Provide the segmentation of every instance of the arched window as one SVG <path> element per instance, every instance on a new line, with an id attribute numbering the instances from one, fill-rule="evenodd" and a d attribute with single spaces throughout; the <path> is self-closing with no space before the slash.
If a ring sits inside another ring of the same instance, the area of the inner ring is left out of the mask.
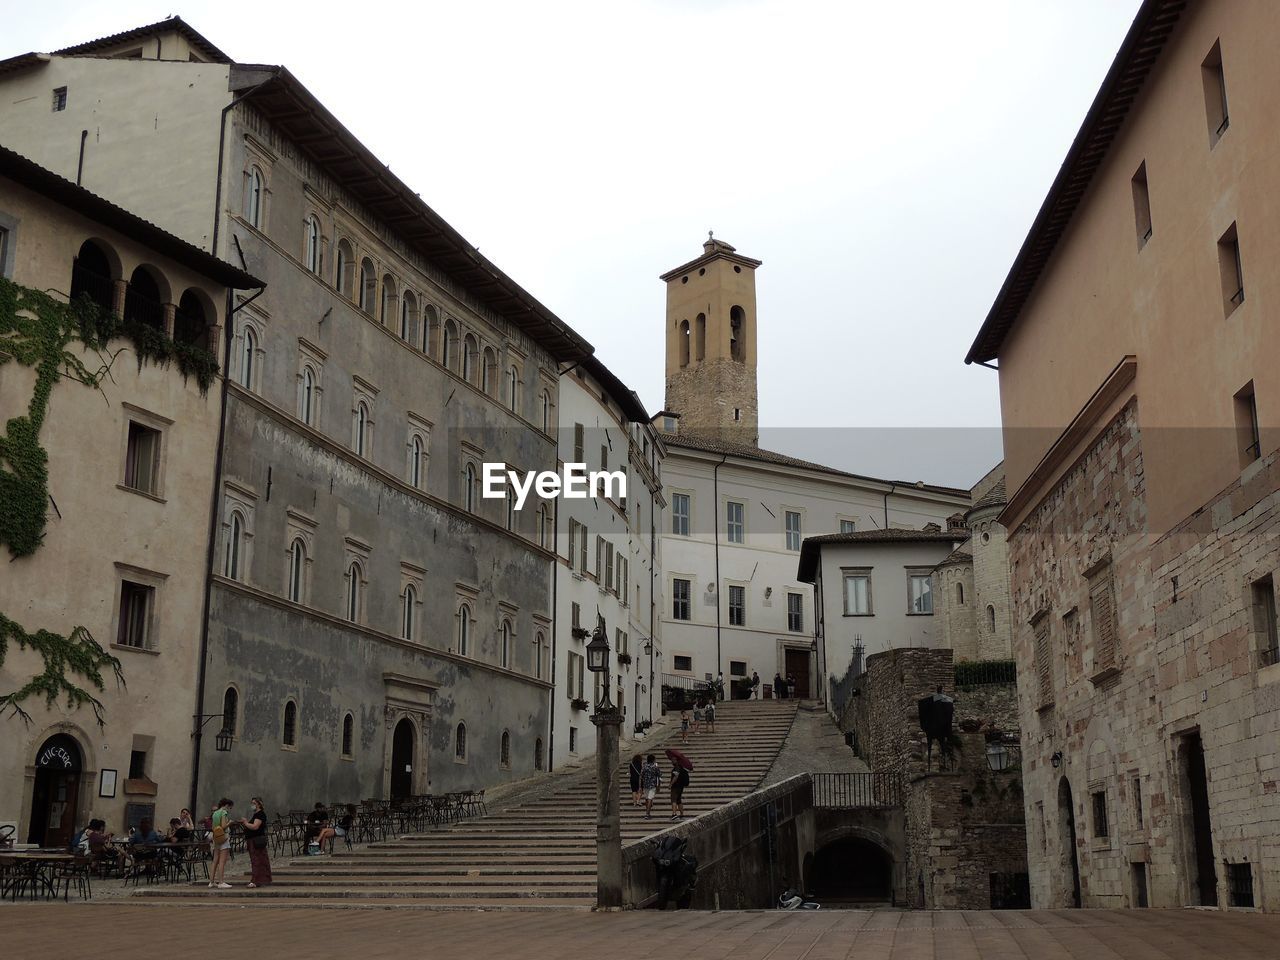
<path id="1" fill-rule="evenodd" d="M 504 497 L 504 518 L 505 528 L 509 531 L 514 531 L 516 526 L 515 501 L 514 495 L 509 487 Z"/>
<path id="2" fill-rule="evenodd" d="M 374 311 L 377 283 L 373 262 L 366 258 L 361 261 L 360 274 L 359 307 L 366 313 L 372 316 Z"/>
<path id="3" fill-rule="evenodd" d="M 305 232 L 304 264 L 307 269 L 314 274 L 319 274 L 321 270 L 321 231 L 319 222 L 316 216 L 312 215 L 307 218 Z"/>
<path id="4" fill-rule="evenodd" d="M 463 339 L 462 358 L 462 376 L 468 383 L 475 383 L 477 362 L 478 344 L 474 336 L 468 333 Z"/>
<path id="5" fill-rule="evenodd" d="M 288 599 L 293 602 L 300 603 L 304 600 L 305 570 L 307 558 L 305 545 L 301 537 L 296 537 L 290 547 L 288 585 Z"/>
<path id="6" fill-rule="evenodd" d="M 451 370 L 456 371 L 458 348 L 458 329 L 452 318 L 445 321 L 441 360 L 442 365 Z"/>
<path id="7" fill-rule="evenodd" d="M 414 488 L 421 489 L 423 485 L 423 479 L 425 452 L 422 438 L 415 434 L 411 440 L 409 458 L 409 471 L 408 478 L 410 483 Z"/>
<path id="8" fill-rule="evenodd" d="M 546 645 L 544 634 L 539 632 L 535 635 L 534 646 L 534 674 L 536 679 L 542 679 L 544 670 L 543 661 L 545 645 Z"/>
<path id="9" fill-rule="evenodd" d="M 496 354 L 491 347 L 485 347 L 483 351 L 483 358 L 481 374 L 481 389 L 485 394 L 493 395 L 497 387 L 497 363 Z"/>
<path id="10" fill-rule="evenodd" d="M 337 244 L 335 259 L 335 289 L 346 298 L 351 299 L 352 295 L 352 276 L 354 268 L 354 258 L 352 249 L 349 243 L 344 239 Z"/>
<path id="11" fill-rule="evenodd" d="M 511 664 L 512 627 L 510 621 L 504 619 L 500 628 L 500 665 L 505 668 L 510 668 Z"/>
<path id="12" fill-rule="evenodd" d="M 537 539 L 538 545 L 544 548 L 549 548 L 550 544 L 550 512 L 548 506 L 544 504 L 539 507 L 538 516 Z"/>
<path id="13" fill-rule="evenodd" d="M 467 657 L 470 653 L 471 612 L 468 604 L 462 604 L 459 609 L 458 616 L 458 654 Z"/>
<path id="14" fill-rule="evenodd" d="M 414 638 L 416 589 L 412 584 L 406 584 L 402 598 L 401 639 L 411 640 Z"/>
<path id="15" fill-rule="evenodd" d="M 391 326 L 395 319 L 396 291 L 396 285 L 393 278 L 388 274 L 383 276 L 380 321 L 385 326 Z"/>
<path id="16" fill-rule="evenodd" d="M 690 323 L 686 320 L 680 323 L 679 328 L 679 366 L 684 367 L 690 363 Z"/>
<path id="17" fill-rule="evenodd" d="M 233 687 L 228 687 L 224 694 L 221 732 L 235 736 L 238 726 L 238 691 Z"/>
<path id="18" fill-rule="evenodd" d="M 401 300 L 400 311 L 400 338 L 410 344 L 417 344 L 417 310 L 416 299 L 411 292 L 406 290 Z"/>
<path id="19" fill-rule="evenodd" d="M 310 365 L 305 365 L 302 372 L 299 390 L 299 417 L 304 423 L 314 426 L 317 381 L 315 372 Z"/>
<path id="20" fill-rule="evenodd" d="M 507 375 L 507 402 L 509 409 L 513 412 L 518 412 L 518 398 L 519 372 L 517 366 L 513 365 L 509 369 Z"/>
<path id="21" fill-rule="evenodd" d="M 500 758 L 500 763 L 503 768 L 510 768 L 510 736 L 509 731 L 504 730 L 501 737 Z"/>
<path id="22" fill-rule="evenodd" d="M 262 207 L 264 188 L 264 178 L 258 166 L 251 166 L 247 178 L 244 216 L 252 227 L 260 229 L 262 225 Z"/>
<path id="23" fill-rule="evenodd" d="M 540 737 L 535 740 L 535 769 L 542 772 L 544 760 L 544 752 L 543 739 Z"/>
<path id="24" fill-rule="evenodd" d="M 85 296 L 109 314 L 114 312 L 116 270 L 112 267 L 112 257 L 94 240 L 86 240 L 81 246 L 72 266 L 72 279 L 69 298 L 74 301 Z"/>
<path id="25" fill-rule="evenodd" d="M 291 699 L 286 702 L 283 717 L 282 742 L 285 746 L 294 747 L 297 743 L 297 704 Z"/>
<path id="26" fill-rule="evenodd" d="M 993 605 L 988 605 L 986 611 L 987 615 L 988 627 L 990 631 L 994 632 L 996 628 L 996 617 L 995 610 Z"/>
<path id="27" fill-rule="evenodd" d="M 363 590 L 361 565 L 357 562 L 352 560 L 347 572 L 347 584 L 346 619 L 354 623 L 359 622 L 362 609 L 362 594 Z"/>
<path id="28" fill-rule="evenodd" d="M 466 757 L 466 730 L 465 723 L 459 723 L 456 728 L 455 737 L 455 759 L 461 761 L 465 761 Z"/>
<path id="29" fill-rule="evenodd" d="M 541 394 L 541 422 L 543 433 L 550 433 L 551 402 L 549 391 L 543 390 Z"/>
<path id="30" fill-rule="evenodd" d="M 369 436 L 369 410 L 367 404 L 362 400 L 357 402 L 353 417 L 353 448 L 357 455 L 363 457 L 367 456 L 367 451 Z"/>
<path id="31" fill-rule="evenodd" d="M 206 309 L 203 299 L 193 289 L 188 289 L 179 300 L 174 319 L 174 340 L 179 343 L 204 349 L 208 349 L 208 330 L 210 313 Z"/>
<path id="32" fill-rule="evenodd" d="M 957 604 L 962 605 L 964 604 L 964 588 L 963 583 L 957 582 L 956 587 L 956 596 Z"/>
<path id="33" fill-rule="evenodd" d="M 423 306 L 423 313 L 421 330 L 422 336 L 421 347 L 422 351 L 432 357 L 436 357 L 438 348 L 439 322 L 438 313 L 433 305 L 427 304 Z"/>
<path id="34" fill-rule="evenodd" d="M 699 361 L 705 359 L 706 330 L 706 315 L 700 312 L 696 317 L 695 328 L 694 357 Z"/>
<path id="35" fill-rule="evenodd" d="M 149 327 L 163 333 L 165 324 L 163 304 L 168 301 L 168 293 L 162 290 L 156 274 L 146 266 L 139 266 L 132 273 L 126 292 L 124 308 L 124 319 Z"/>
<path id="36" fill-rule="evenodd" d="M 229 579 L 240 580 L 242 574 L 245 528 L 245 522 L 240 512 L 236 510 L 231 513 L 225 550 L 224 575 Z"/>
<path id="37" fill-rule="evenodd" d="M 731 308 L 730 315 L 730 353 L 731 359 L 741 362 L 745 360 L 746 324 L 746 317 L 744 309 L 740 306 L 736 305 Z"/>
<path id="38" fill-rule="evenodd" d="M 252 327 L 245 326 L 243 330 L 242 342 L 240 354 L 239 384 L 245 388 L 252 390 L 253 386 L 254 365 L 257 346 L 257 340 Z"/>
<path id="39" fill-rule="evenodd" d="M 352 713 L 346 713 L 343 720 L 342 730 L 341 753 L 343 757 L 351 757 L 353 754 L 354 736 L 354 719 Z"/>
<path id="40" fill-rule="evenodd" d="M 464 475 L 464 488 L 463 493 L 465 509 L 470 512 L 475 512 L 477 473 L 473 464 L 468 463 Z"/>

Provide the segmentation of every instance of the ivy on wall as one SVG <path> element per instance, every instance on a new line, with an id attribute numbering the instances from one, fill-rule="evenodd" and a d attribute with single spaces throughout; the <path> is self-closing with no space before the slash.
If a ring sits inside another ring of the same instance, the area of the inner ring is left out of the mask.
<path id="1" fill-rule="evenodd" d="M 140 368 L 147 361 L 165 366 L 174 361 L 184 377 L 195 376 L 203 395 L 219 369 L 215 358 L 204 348 L 175 342 L 153 327 L 121 319 L 83 296 L 70 303 L 0 277 L 0 366 L 12 361 L 36 370 L 36 382 L 26 414 L 8 419 L 0 439 L 0 540 L 9 550 L 12 562 L 35 553 L 44 538 L 49 498 L 48 455 L 38 440 L 55 383 L 67 378 L 99 390 L 120 350 L 111 353 L 110 342 L 120 337 L 132 342 Z M 50 706 L 62 695 L 71 709 L 90 705 L 100 726 L 103 722 L 103 704 L 83 683 L 100 692 L 104 687 L 104 672 L 110 670 L 121 685 L 124 681 L 118 660 L 97 643 L 86 628 L 77 625 L 67 637 L 43 629 L 30 632 L 0 612 L 0 667 L 13 644 L 40 654 L 44 669 L 14 692 L 0 694 L 0 713 L 9 710 L 29 723 L 30 717 L 20 705 L 31 696 L 43 696 Z M 96 369 L 85 363 L 80 347 L 98 359 Z"/>

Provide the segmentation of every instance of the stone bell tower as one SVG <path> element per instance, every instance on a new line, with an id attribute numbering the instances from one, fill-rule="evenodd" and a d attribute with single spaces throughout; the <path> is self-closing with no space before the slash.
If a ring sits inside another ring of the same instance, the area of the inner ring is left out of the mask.
<path id="1" fill-rule="evenodd" d="M 660 276 L 667 286 L 666 331 L 666 409 L 680 415 L 679 426 L 680 435 L 696 435 L 754 445 L 758 444 L 758 427 L 755 270 L 762 262 L 739 255 L 733 246 L 709 235 L 701 256 Z"/>

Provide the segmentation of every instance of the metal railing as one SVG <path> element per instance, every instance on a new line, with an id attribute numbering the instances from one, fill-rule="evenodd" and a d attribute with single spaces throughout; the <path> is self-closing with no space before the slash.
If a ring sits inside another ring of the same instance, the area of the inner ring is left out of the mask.
<path id="1" fill-rule="evenodd" d="M 966 687 L 999 684 L 1016 684 L 1016 661 L 964 661 L 955 665 L 954 682 L 956 687 Z"/>
<path id="2" fill-rule="evenodd" d="M 899 774 L 886 772 L 868 772 L 864 773 L 812 773 L 814 807 L 828 809 L 884 808 L 898 806 L 902 801 L 902 781 Z"/>
<path id="3" fill-rule="evenodd" d="M 704 691 L 709 689 L 710 682 L 692 677 L 666 673 L 662 673 L 662 686 L 691 691 Z"/>

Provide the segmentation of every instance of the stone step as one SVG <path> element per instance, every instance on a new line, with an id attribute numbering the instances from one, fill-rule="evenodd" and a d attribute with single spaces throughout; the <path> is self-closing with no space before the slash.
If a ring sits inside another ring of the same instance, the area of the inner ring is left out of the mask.
<path id="1" fill-rule="evenodd" d="M 361 885 L 361 889 L 385 889 L 407 887 L 456 889 L 461 887 L 470 888 L 496 888 L 517 887 L 523 890 L 552 890 L 569 887 L 577 889 L 594 888 L 595 882 L 594 871 L 588 874 L 531 876 L 522 874 L 483 876 L 463 876 L 436 877 L 429 875 L 407 875 L 400 877 L 387 874 L 377 875 L 376 881 Z M 302 877 L 295 875 L 273 874 L 272 890 L 321 889 L 332 887 L 349 888 L 353 886 L 351 876 L 327 877 Z"/>
<path id="2" fill-rule="evenodd" d="M 327 908 L 332 909 L 408 909 L 450 912 L 497 910 L 512 912 L 590 911 L 595 905 L 594 893 L 589 897 L 537 900 L 487 899 L 482 897 L 445 900 L 433 897 L 420 897 L 347 899 L 327 897 L 301 898 L 275 898 L 270 895 L 270 888 L 248 891 L 261 896 L 240 898 L 235 901 L 236 908 L 299 909 Z M 166 896 L 162 894 L 137 898 L 130 903 L 152 906 L 226 907 L 218 902 L 229 891 L 204 889 L 207 897 L 196 891 L 189 896 Z"/>
<path id="3" fill-rule="evenodd" d="M 368 899 L 378 898 L 391 899 L 419 896 L 448 899 L 473 898 L 481 897 L 498 901 L 525 899 L 558 900 L 568 898 L 594 897 L 595 885 L 594 881 L 574 888 L 520 889 L 493 888 L 478 886 L 439 888 L 427 886 L 385 887 L 380 885 L 338 886 L 323 889 L 323 896 Z M 298 900 L 311 899 L 313 894 L 310 890 L 299 887 L 278 887 L 274 884 L 257 890 L 235 884 L 229 889 L 212 890 L 205 884 L 183 890 L 157 887 L 143 888 L 134 895 L 143 899 L 152 896 L 181 897 L 216 896 L 221 899 L 240 900 L 266 897 Z"/>

